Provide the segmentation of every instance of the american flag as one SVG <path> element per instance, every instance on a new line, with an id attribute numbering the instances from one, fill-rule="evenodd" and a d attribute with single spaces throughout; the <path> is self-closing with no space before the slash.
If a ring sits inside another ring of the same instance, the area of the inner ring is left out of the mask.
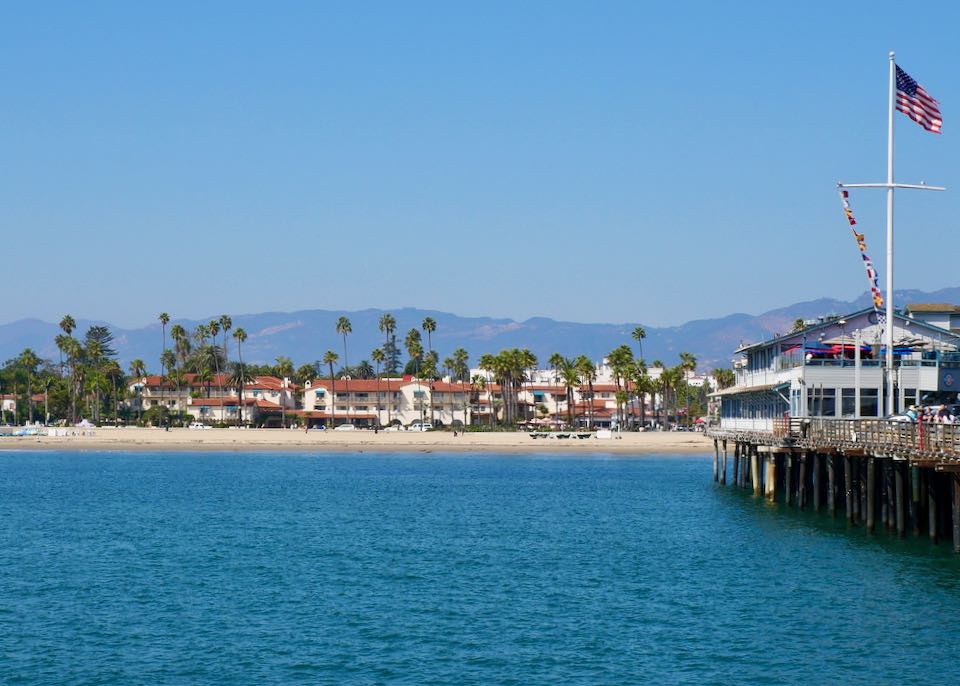
<path id="1" fill-rule="evenodd" d="M 940 134 L 942 125 L 942 118 L 937 101 L 932 98 L 923 87 L 898 66 L 896 66 L 896 109 L 915 121 L 926 130 Z"/>

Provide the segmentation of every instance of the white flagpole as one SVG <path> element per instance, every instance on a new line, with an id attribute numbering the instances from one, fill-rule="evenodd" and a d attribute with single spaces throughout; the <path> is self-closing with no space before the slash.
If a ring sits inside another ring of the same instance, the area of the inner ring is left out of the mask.
<path id="1" fill-rule="evenodd" d="M 884 416 L 892 414 L 894 409 L 894 384 L 897 377 L 894 367 L 893 335 L 894 323 L 894 296 L 893 263 L 894 247 L 893 232 L 894 192 L 895 188 L 944 191 L 945 187 L 929 186 L 923 183 L 917 184 L 894 183 L 894 121 L 896 86 L 896 74 L 895 55 L 892 50 L 889 54 L 888 136 L 887 183 L 837 184 L 841 188 L 885 188 L 887 193 L 887 246 L 886 315 L 884 342 L 886 348 L 885 363 L 886 368 L 885 381 L 887 387 Z"/>
<path id="2" fill-rule="evenodd" d="M 886 272 L 886 329 L 885 333 L 886 355 L 886 363 L 887 399 L 885 417 L 894 413 L 894 381 L 896 377 L 894 367 L 893 335 L 894 323 L 894 304 L 893 254 L 894 248 L 893 227 L 894 197 L 894 145 L 895 55 L 891 50 L 889 58 L 888 139 L 887 172 L 887 201 Z"/>

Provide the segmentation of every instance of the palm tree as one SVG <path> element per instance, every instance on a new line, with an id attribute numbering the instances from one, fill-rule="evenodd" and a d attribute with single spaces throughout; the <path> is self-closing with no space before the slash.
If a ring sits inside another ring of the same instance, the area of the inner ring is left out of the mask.
<path id="1" fill-rule="evenodd" d="M 118 381 L 123 381 L 123 373 L 119 363 L 115 360 L 110 360 L 106 365 L 104 369 L 104 375 L 112 382 L 113 396 L 113 404 L 114 424 L 115 428 L 118 424 L 119 401 L 118 394 Z"/>
<path id="2" fill-rule="evenodd" d="M 330 399 L 331 417 L 331 428 L 335 428 L 335 418 L 336 396 L 335 385 L 334 366 L 338 361 L 338 356 L 335 352 L 328 350 L 323 357 L 323 363 L 328 365 L 331 384 L 331 395 Z"/>
<path id="3" fill-rule="evenodd" d="M 385 341 L 383 349 L 385 360 L 387 364 L 385 371 L 387 375 L 387 397 L 388 425 L 392 425 L 391 412 L 392 399 L 390 383 L 390 376 L 397 373 L 394 363 L 395 357 L 391 358 L 386 357 L 387 348 L 391 343 L 392 337 L 396 329 L 396 321 L 392 314 L 388 313 L 384 313 L 379 319 L 378 325 L 379 331 L 385 335 Z M 392 349 L 395 349 L 395 345 Z"/>
<path id="4" fill-rule="evenodd" d="M 243 406 L 244 400 L 243 391 L 246 384 L 256 380 L 247 367 L 242 361 L 238 347 L 238 362 L 233 364 L 233 371 L 229 380 L 230 384 L 238 389 L 238 425 L 243 423 Z M 237 332 L 242 332 L 243 328 L 237 328 Z M 233 336 L 236 338 L 236 332 Z M 223 399 L 220 400 L 222 405 Z"/>
<path id="5" fill-rule="evenodd" d="M 724 368 L 715 368 L 712 374 L 716 382 L 718 390 L 722 390 L 730 387 L 735 384 L 735 375 L 732 369 Z"/>
<path id="6" fill-rule="evenodd" d="M 385 361 L 385 356 L 381 348 L 377 347 L 371 353 L 371 358 L 376 366 L 376 378 L 377 382 L 376 401 L 376 425 L 377 427 L 381 426 L 380 414 L 381 410 L 380 375 L 381 364 Z M 388 425 L 389 423 L 389 405 L 388 407 Z"/>
<path id="7" fill-rule="evenodd" d="M 584 355 L 580 355 L 574 361 L 574 365 L 577 369 L 582 383 L 588 384 L 589 400 L 587 407 L 588 411 L 588 428 L 592 430 L 594 425 L 593 408 L 593 382 L 596 377 L 596 369 L 592 361 Z"/>
<path id="8" fill-rule="evenodd" d="M 138 380 L 142 379 L 147 373 L 145 365 L 142 359 L 138 358 L 130 362 L 129 369 L 131 376 Z M 137 421 L 139 425 L 141 418 L 142 406 L 138 392 L 137 413 Z"/>
<path id="9" fill-rule="evenodd" d="M 344 369 L 347 376 L 349 376 L 350 372 L 347 351 L 347 337 L 352 331 L 352 326 L 350 320 L 345 316 L 340 316 L 337 321 L 335 327 L 336 332 L 342 335 L 344 352 Z M 347 410 L 347 423 L 351 423 L 349 414 L 350 412 L 350 405 L 348 399 Z"/>
<path id="10" fill-rule="evenodd" d="M 231 316 L 224 314 L 219 319 L 219 324 L 224 337 L 224 357 L 225 363 L 229 363 L 228 350 L 228 342 L 227 335 L 233 326 Z"/>
<path id="11" fill-rule="evenodd" d="M 564 383 L 566 390 L 567 405 L 568 425 L 572 429 L 575 425 L 576 420 L 575 413 L 575 399 L 574 395 L 575 389 L 580 383 L 580 377 L 578 368 L 574 361 L 568 358 L 564 358 L 561 367 L 561 377 Z"/>
<path id="12" fill-rule="evenodd" d="M 806 327 L 805 320 L 801 318 L 797 318 L 799 319 L 794 320 L 793 325 L 792 332 L 798 332 L 803 331 Z"/>
<path id="13" fill-rule="evenodd" d="M 478 412 L 479 408 L 480 394 L 486 390 L 486 380 L 483 376 L 478 374 L 473 376 L 471 380 L 471 395 L 476 397 Z M 491 415 L 489 424 L 492 428 L 493 421 L 492 412 Z"/>
<path id="14" fill-rule="evenodd" d="M 668 385 L 663 378 L 663 374 L 667 371 L 664 366 L 663 362 L 659 359 L 655 359 L 651 366 L 656 369 L 660 369 L 660 376 L 654 381 L 656 388 L 654 395 L 654 407 L 656 404 L 656 395 L 659 390 L 661 398 L 661 412 L 655 414 L 661 421 L 661 430 L 666 428 L 665 418 L 660 415 L 665 415 L 666 409 L 666 389 Z"/>
<path id="15" fill-rule="evenodd" d="M 634 361 L 632 349 L 626 344 L 619 346 L 609 353 L 607 357 L 610 366 L 613 372 L 616 388 L 618 426 L 622 427 L 624 420 L 623 408 L 625 404 L 624 395 L 620 394 L 625 391 L 626 384 Z"/>
<path id="16" fill-rule="evenodd" d="M 162 311 L 158 317 L 162 327 L 162 338 L 161 361 L 161 380 L 166 374 L 166 369 L 164 366 L 164 357 L 163 352 L 167 350 L 166 341 L 166 327 L 170 320 L 169 314 Z M 164 385 L 161 381 L 161 405 L 166 407 L 164 400 Z"/>
<path id="17" fill-rule="evenodd" d="M 243 365 L 242 356 L 242 344 L 246 341 L 248 337 L 243 327 L 239 327 L 233 332 L 232 336 L 237 342 L 238 360 L 238 364 L 234 369 L 234 378 L 239 379 L 239 385 L 235 385 L 238 389 L 239 402 L 238 407 L 238 424 L 242 424 L 243 420 L 243 395 L 244 385 L 247 381 L 246 377 L 247 373 L 246 367 Z M 232 379 L 230 384 L 234 385 Z"/>
<path id="18" fill-rule="evenodd" d="M 469 356 L 467 352 L 464 348 L 460 347 L 454 351 L 451 368 L 454 378 L 458 379 L 461 383 L 463 402 L 463 422 L 465 428 L 468 424 L 468 406 L 467 399 L 466 384 L 469 379 Z"/>
<path id="19" fill-rule="evenodd" d="M 76 323 L 71 315 L 67 314 L 60 321 L 59 326 L 66 336 L 72 336 L 72 332 L 76 327 Z M 60 373 L 62 378 L 64 373 L 63 364 L 63 349 L 58 343 L 58 348 L 60 348 Z"/>
<path id="20" fill-rule="evenodd" d="M 384 350 L 387 366 L 385 370 L 388 376 L 397 374 L 396 362 L 395 355 L 388 353 L 395 352 L 395 343 L 393 343 L 393 336 L 396 330 L 396 321 L 392 314 L 388 313 L 384 313 L 379 319 L 378 325 L 379 331 L 385 335 Z M 388 394 L 390 393 L 388 380 Z"/>
<path id="21" fill-rule="evenodd" d="M 84 381 L 82 361 L 84 352 L 83 348 L 75 338 L 68 335 L 59 338 L 58 346 L 61 346 L 70 368 L 71 421 L 74 425 L 77 420 L 77 398 L 79 391 L 82 387 Z"/>
<path id="22" fill-rule="evenodd" d="M 486 372 L 491 380 L 497 380 L 499 372 L 499 364 L 496 356 L 489 353 L 483 353 L 478 360 L 478 367 Z M 490 420 L 491 427 L 495 418 L 495 414 L 493 410 L 493 403 L 492 390 L 491 388 L 490 409 L 491 407 Z M 486 388 L 486 382 L 483 387 Z"/>
<path id="23" fill-rule="evenodd" d="M 637 325 L 633 330 L 631 334 L 632 338 L 638 342 L 639 346 L 639 358 L 643 359 L 642 342 L 647 336 L 646 332 L 644 327 Z"/>
<path id="24" fill-rule="evenodd" d="M 427 333 L 428 339 L 428 360 L 434 360 L 434 368 L 436 359 L 433 354 L 432 343 L 432 333 L 436 331 L 437 324 L 433 318 L 428 316 L 422 322 L 422 330 Z M 433 392 L 431 392 L 430 405 L 430 414 L 431 424 L 433 423 L 434 417 Z M 436 369 L 431 376 L 431 391 L 433 388 L 432 376 L 436 376 Z"/>
<path id="25" fill-rule="evenodd" d="M 30 348 L 26 348 L 17 358 L 17 364 L 24 372 L 26 379 L 26 386 L 28 406 L 28 423 L 33 423 L 34 405 L 32 390 L 32 382 L 37 372 L 37 368 L 40 364 L 41 360 Z"/>
<path id="26" fill-rule="evenodd" d="M 213 342 L 214 353 L 213 357 L 218 385 L 218 391 L 220 399 L 220 422 L 222 425 L 224 421 L 223 392 L 223 377 L 220 366 L 220 354 L 218 354 L 217 337 L 221 328 L 221 324 L 219 320 L 215 319 L 211 319 L 208 325 L 208 329 Z M 224 346 L 224 362 L 226 365 L 225 350 Z"/>
<path id="27" fill-rule="evenodd" d="M 165 374 L 161 376 L 161 393 L 168 382 L 172 381 L 173 373 L 175 370 L 177 362 L 176 357 L 172 350 L 165 349 L 161 355 L 161 367 L 165 370 Z M 166 419 L 169 426 L 169 409 L 163 399 L 163 395 L 161 395 L 161 403 L 167 413 Z"/>
<path id="28" fill-rule="evenodd" d="M 350 320 L 345 316 L 340 316 L 337 321 L 335 327 L 336 332 L 343 336 L 344 358 L 344 365 L 345 369 L 349 370 L 349 365 L 347 351 L 347 337 L 352 331 L 352 326 Z"/>

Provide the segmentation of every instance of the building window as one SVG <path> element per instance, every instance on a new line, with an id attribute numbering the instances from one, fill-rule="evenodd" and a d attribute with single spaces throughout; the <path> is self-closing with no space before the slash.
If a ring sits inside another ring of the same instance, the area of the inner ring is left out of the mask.
<path id="1" fill-rule="evenodd" d="M 836 389 L 832 388 L 808 388 L 807 401 L 808 415 L 813 416 L 836 417 Z"/>
<path id="2" fill-rule="evenodd" d="M 907 408 L 912 405 L 916 405 L 918 401 L 917 394 L 917 389 L 913 388 L 905 388 L 904 391 L 904 398 L 903 407 Z"/>
<path id="3" fill-rule="evenodd" d="M 878 388 L 862 388 L 860 394 L 860 417 L 876 417 L 879 415 Z"/>
<path id="4" fill-rule="evenodd" d="M 856 392 L 854 388 L 843 388 L 841 391 L 841 416 L 847 418 L 851 418 L 856 416 Z"/>

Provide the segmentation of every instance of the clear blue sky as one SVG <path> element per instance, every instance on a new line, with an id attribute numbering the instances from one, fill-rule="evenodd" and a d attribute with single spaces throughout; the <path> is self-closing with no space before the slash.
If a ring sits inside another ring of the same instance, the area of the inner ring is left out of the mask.
<path id="1" fill-rule="evenodd" d="M 953 3 L 912 8 L 897 3 L 707 3 L 154 3 L 9 3 L 0 10 L 0 56 L 4 70 L 0 133 L 0 208 L 5 272 L 0 322 L 31 315 L 54 320 L 65 312 L 131 326 L 151 322 L 162 309 L 183 317 L 276 310 L 419 306 L 464 314 L 670 324 L 737 311 L 754 312 L 817 296 L 852 298 L 867 288 L 863 270 L 833 187 L 836 181 L 882 181 L 885 171 L 887 51 L 942 103 L 945 134 L 936 137 L 897 115 L 897 180 L 947 184 L 949 193 L 898 195 L 898 286 L 930 289 L 960 285 L 956 268 L 960 146 L 960 12 Z M 883 280 L 883 197 L 869 190 L 851 198 Z"/>

